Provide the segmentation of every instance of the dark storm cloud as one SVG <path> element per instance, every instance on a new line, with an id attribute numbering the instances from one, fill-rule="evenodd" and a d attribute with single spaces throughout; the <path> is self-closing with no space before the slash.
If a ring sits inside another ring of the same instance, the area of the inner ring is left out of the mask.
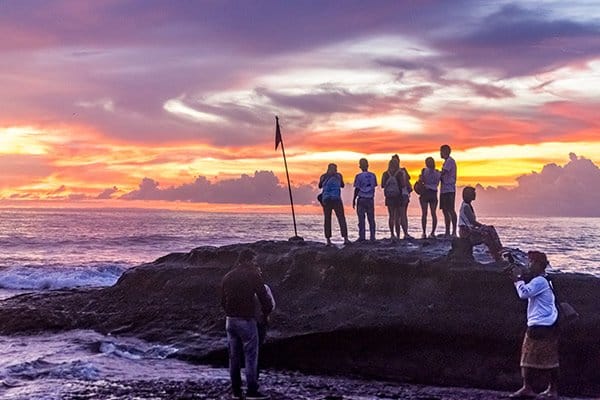
<path id="1" fill-rule="evenodd" d="M 108 188 L 104 190 L 99 194 L 95 197 L 98 199 L 110 199 L 112 195 L 119 191 L 119 189 L 115 186 L 111 187 L 113 188 Z"/>
<path id="2" fill-rule="evenodd" d="M 256 171 L 252 176 L 244 174 L 238 178 L 221 180 L 217 182 L 211 182 L 207 178 L 200 176 L 194 182 L 166 188 L 160 188 L 159 182 L 149 178 L 144 178 L 137 189 L 120 197 L 126 200 L 155 200 L 216 203 L 251 204 L 260 204 L 277 205 L 289 203 L 288 190 L 271 171 Z M 309 185 L 297 185 L 293 187 L 295 201 L 299 204 L 309 204 L 315 201 L 316 187 Z"/>

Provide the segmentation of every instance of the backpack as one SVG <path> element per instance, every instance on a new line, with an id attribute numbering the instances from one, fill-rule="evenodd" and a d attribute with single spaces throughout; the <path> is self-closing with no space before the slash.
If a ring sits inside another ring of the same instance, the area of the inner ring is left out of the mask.
<path id="1" fill-rule="evenodd" d="M 395 171 L 397 172 L 393 174 L 394 175 L 390 174 L 389 175 L 384 188 L 384 193 L 385 197 L 397 197 L 401 195 L 401 191 L 400 186 L 397 179 L 397 173 L 400 171 Z"/>
<path id="2" fill-rule="evenodd" d="M 323 183 L 322 200 L 324 201 L 327 199 L 341 199 L 341 181 L 338 173 L 336 175 L 328 177 Z"/>

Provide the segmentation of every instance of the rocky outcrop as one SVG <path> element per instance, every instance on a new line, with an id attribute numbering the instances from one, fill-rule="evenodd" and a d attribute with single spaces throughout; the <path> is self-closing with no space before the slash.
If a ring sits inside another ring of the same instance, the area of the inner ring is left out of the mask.
<path id="1" fill-rule="evenodd" d="M 263 362 L 268 366 L 322 373 L 357 374 L 401 381 L 506 389 L 513 389 L 519 385 L 518 357 L 525 324 L 525 302 L 519 300 L 512 284 L 499 265 L 481 265 L 468 257 L 446 256 L 451 242 L 440 240 L 420 240 L 396 242 L 384 240 L 373 243 L 355 244 L 339 248 L 308 242 L 299 243 L 264 241 L 221 247 L 200 247 L 188 253 L 174 253 L 127 271 L 115 285 L 109 288 L 18 296 L 4 301 L 0 310 L 0 331 L 5 334 L 39 331 L 89 328 L 108 333 L 137 336 L 149 340 L 172 344 L 180 348 L 179 357 L 200 362 L 225 363 L 224 321 L 218 295 L 221 278 L 230 269 L 241 250 L 248 247 L 256 250 L 265 279 L 272 287 L 279 306 L 272 316 L 270 338 L 262 354 Z M 565 332 L 561 350 L 563 387 L 567 393 L 600 396 L 600 279 L 584 274 L 560 274 L 554 279 L 561 296 L 575 306 L 583 317 Z"/>

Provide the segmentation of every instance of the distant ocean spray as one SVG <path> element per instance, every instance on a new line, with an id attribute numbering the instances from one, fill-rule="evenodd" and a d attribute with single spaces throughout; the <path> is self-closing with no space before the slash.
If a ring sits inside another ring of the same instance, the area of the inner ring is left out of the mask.
<path id="1" fill-rule="evenodd" d="M 149 262 L 170 252 L 186 252 L 196 247 L 207 245 L 223 245 L 261 240 L 287 240 L 293 233 L 291 216 L 286 214 L 217 213 L 131 209 L 0 209 L 0 280 L 1 298 L 17 291 L 26 291 L 78 287 L 108 286 L 114 284 L 126 269 L 144 262 Z M 487 222 L 495 225 L 505 245 L 526 250 L 535 249 L 548 252 L 554 270 L 590 273 L 600 277 L 600 218 L 481 218 Z M 323 241 L 322 215 L 297 215 L 298 233 L 307 240 Z M 377 215 L 377 237 L 388 237 L 387 215 Z M 356 239 L 356 215 L 347 207 L 350 238 Z M 416 237 L 420 236 L 420 217 L 411 217 L 409 223 L 409 232 Z M 334 241 L 341 242 L 336 222 L 334 222 Z M 443 222 L 438 228 L 438 234 L 443 231 Z"/>

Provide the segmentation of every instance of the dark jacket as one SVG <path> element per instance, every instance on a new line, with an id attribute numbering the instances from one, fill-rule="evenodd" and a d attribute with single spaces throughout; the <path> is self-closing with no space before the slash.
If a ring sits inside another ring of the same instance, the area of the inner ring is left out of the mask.
<path id="1" fill-rule="evenodd" d="M 228 317 L 251 318 L 256 318 L 255 301 L 255 295 L 257 296 L 261 306 L 264 315 L 269 315 L 273 308 L 272 303 L 264 286 L 263 280 L 258 270 L 252 266 L 239 266 L 234 269 L 225 275 L 222 281 L 221 294 L 221 303 L 225 312 Z"/>

